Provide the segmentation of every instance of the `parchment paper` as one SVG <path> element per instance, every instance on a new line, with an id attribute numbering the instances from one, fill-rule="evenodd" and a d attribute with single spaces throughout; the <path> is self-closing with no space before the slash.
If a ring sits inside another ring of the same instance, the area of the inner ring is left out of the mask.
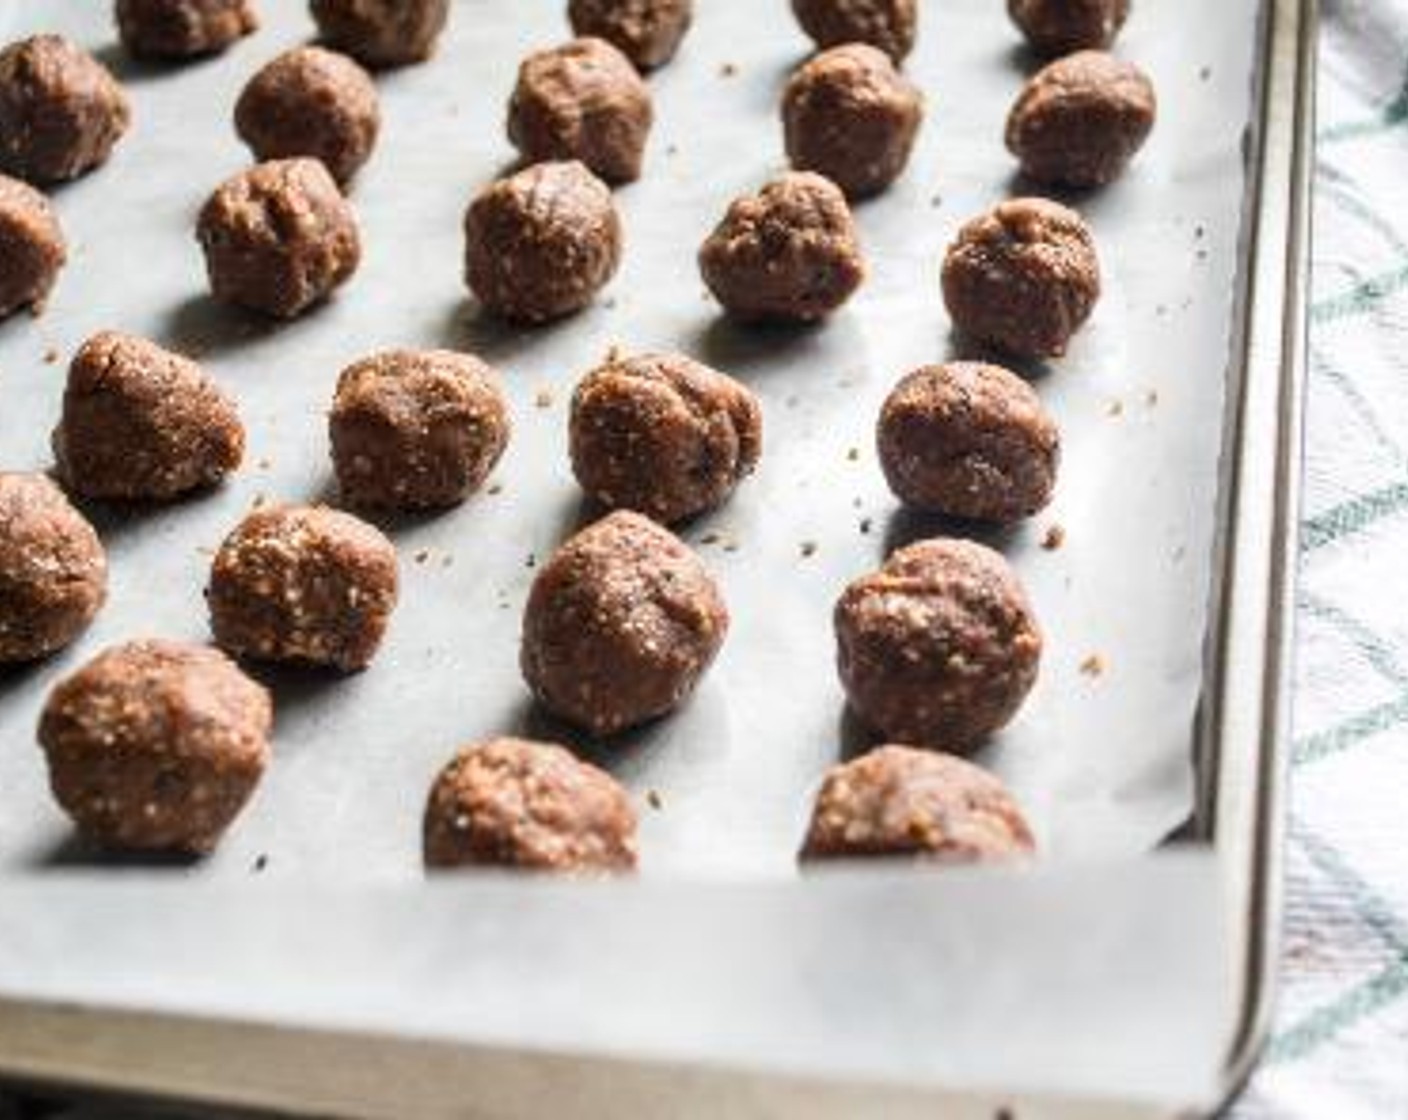
<path id="1" fill-rule="evenodd" d="M 109 167 L 54 193 L 73 253 L 47 314 L 0 325 L 0 466 L 45 470 L 68 358 L 85 337 L 104 327 L 135 331 L 196 355 L 238 397 L 251 435 L 247 468 L 220 492 L 165 509 L 89 508 L 111 554 L 111 601 L 91 631 L 62 657 L 0 679 L 0 866 L 21 875 L 87 861 L 49 797 L 33 725 L 50 684 L 111 642 L 144 635 L 207 639 L 202 593 L 211 551 L 258 497 L 309 502 L 331 495 L 324 415 L 340 368 L 378 347 L 445 346 L 473 350 L 503 370 L 514 406 L 515 438 L 494 480 L 503 488 L 446 515 L 389 525 L 401 553 L 404 595 L 381 657 L 358 677 L 260 671 L 277 695 L 276 765 L 217 856 L 187 871 L 201 877 L 277 876 L 311 880 L 419 878 L 419 825 L 426 786 L 459 743 L 506 731 L 565 736 L 531 712 L 516 666 L 519 617 L 533 568 L 577 524 L 581 511 L 566 459 L 566 406 L 573 383 L 611 347 L 680 349 L 746 380 L 764 400 L 767 445 L 761 469 L 727 507 L 686 532 L 724 586 L 735 620 L 726 650 L 691 704 L 674 718 L 608 748 L 586 748 L 641 799 L 643 871 L 647 876 L 789 877 L 813 790 L 825 768 L 857 743 L 832 666 L 831 605 L 841 588 L 897 544 L 950 528 L 903 515 L 884 487 L 873 450 L 873 419 L 886 392 L 909 369 L 954 355 L 938 287 L 938 261 L 959 224 L 1015 188 L 1001 138 L 1006 111 L 1031 64 L 995 0 L 926 4 L 920 45 L 907 68 L 928 96 L 928 115 L 910 171 L 893 190 L 857 210 L 872 277 L 857 299 L 821 329 L 792 332 L 736 328 L 703 295 L 694 252 L 729 200 L 782 168 L 779 89 L 807 49 L 783 2 L 707 1 L 678 60 L 651 80 L 658 115 L 644 180 L 619 192 L 629 245 L 622 271 L 596 308 L 555 328 L 513 332 L 480 315 L 460 284 L 461 214 L 472 192 L 511 162 L 502 116 L 519 57 L 567 37 L 558 3 L 460 2 L 436 61 L 380 78 L 385 123 L 377 154 L 352 191 L 367 246 L 362 272 L 330 305 L 280 328 L 211 303 L 192 231 L 195 212 L 216 184 L 248 162 L 229 122 L 236 93 L 259 64 L 312 33 L 302 3 L 264 3 L 265 28 L 222 58 L 175 70 L 135 67 L 116 49 L 106 3 L 9 0 L 0 12 L 4 36 L 59 29 L 100 54 L 129 84 L 136 124 Z M 1014 786 L 1050 860 L 1136 855 L 1155 845 L 1191 808 L 1190 728 L 1199 685 L 1246 124 L 1254 8 L 1251 0 L 1140 4 L 1118 50 L 1149 69 L 1161 93 L 1161 118 L 1148 148 L 1117 186 L 1078 201 L 1098 235 L 1107 284 L 1098 312 L 1067 358 L 1033 374 L 1064 432 L 1065 455 L 1056 504 L 1025 527 L 994 537 L 1026 580 L 1049 639 L 1040 685 L 1016 724 L 977 756 Z M 1059 550 L 1040 547 L 1051 525 L 1066 531 Z"/>

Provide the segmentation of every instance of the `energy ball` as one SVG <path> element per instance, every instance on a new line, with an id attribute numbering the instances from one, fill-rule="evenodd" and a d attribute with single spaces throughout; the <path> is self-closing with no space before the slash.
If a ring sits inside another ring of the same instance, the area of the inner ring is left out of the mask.
<path id="1" fill-rule="evenodd" d="M 568 16 L 575 35 L 605 39 L 627 56 L 638 69 L 648 70 L 662 66 L 673 58 L 692 21 L 694 0 L 569 0 Z"/>
<path id="2" fill-rule="evenodd" d="M 633 871 L 636 865 L 636 816 L 627 793 L 608 773 L 579 760 L 563 747 L 511 738 L 501 738 L 463 748 L 439 774 L 431 789 L 425 811 L 423 830 L 424 862 L 432 869 L 483 866 L 593 876 Z"/>
<path id="3" fill-rule="evenodd" d="M 121 40 L 126 50 L 136 57 L 160 60 L 181 60 L 221 52 L 259 27 L 259 20 L 252 0 L 116 0 L 115 15 Z"/>
<path id="4" fill-rule="evenodd" d="M 311 0 L 310 9 L 323 41 L 332 48 L 342 52 L 375 69 L 398 67 L 424 61 L 432 55 L 449 16 L 449 0 Z"/>
<path id="5" fill-rule="evenodd" d="M 110 848 L 204 854 L 212 851 L 249 800 L 269 763 L 272 708 L 269 694 L 218 651 L 177 642 L 139 641 L 111 648 L 56 685 L 43 710 L 37 736 L 47 757 L 52 794 L 83 835 Z"/>
<path id="6" fill-rule="evenodd" d="M 42 475 L 0 472 L 0 664 L 27 662 L 43 658 L 67 646 L 86 629 L 106 601 L 107 565 L 105 552 L 93 527 L 73 508 L 59 488 Z"/>
<path id="7" fill-rule="evenodd" d="M 383 638 L 398 595 L 397 561 L 393 545 L 380 531 L 353 516 L 326 508 L 277 506 L 253 511 L 226 539 L 215 557 L 206 594 L 215 641 L 232 654 L 259 660 L 328 665 L 349 673 L 368 666 Z"/>
<path id="8" fill-rule="evenodd" d="M 127 96 L 112 74 L 94 58 L 62 35 L 45 34 L 15 42 L 0 51 L 0 170 L 34 183 L 47 184 L 73 180 L 105 162 L 130 125 L 131 113 Z"/>
<path id="9" fill-rule="evenodd" d="M 818 794 L 801 855 L 803 860 L 885 857 L 905 857 L 956 864 L 1006 860 L 1031 854 L 1035 846 L 1032 832 L 1011 794 L 995 776 L 966 760 L 936 752 L 889 744 L 828 771 Z"/>
<path id="10" fill-rule="evenodd" d="M 786 150 L 793 168 L 821 173 L 853 198 L 875 194 L 889 186 L 905 170 L 923 115 L 923 97 L 916 86 L 896 70 L 888 55 L 866 44 L 852 43 L 829 49 L 813 57 L 793 74 L 784 92 L 783 109 Z"/>
<path id="11" fill-rule="evenodd" d="M 60 422 L 51 439 L 59 473 L 70 490 L 88 498 L 168 500 L 194 490 L 214 486 L 239 467 L 244 452 L 245 432 L 233 401 L 196 362 L 137 337 L 108 331 L 94 336 L 81 347 L 70 366 Z"/>
<path id="12" fill-rule="evenodd" d="M 918 19 L 918 0 L 792 0 L 793 11 L 803 29 L 821 49 L 854 42 L 869 44 L 885 52 L 898 64 L 910 53 L 916 36 Z"/>
<path id="13" fill-rule="evenodd" d="M 361 246 L 355 214 L 324 165 L 316 159 L 301 158 L 263 163 L 224 182 L 205 204 L 198 219 L 197 238 L 204 251 L 211 290 L 218 299 L 279 318 L 293 318 L 327 297 L 354 274 L 360 262 Z"/>
<path id="14" fill-rule="evenodd" d="M 916 509 L 974 520 L 1008 523 L 1032 516 L 1050 502 L 1061 454 L 1058 428 L 1029 384 L 999 366 L 969 362 L 923 367 L 905 377 L 890 394 L 882 409 L 877 431 L 879 458 L 890 488 L 902 502 Z"/>
<path id="15" fill-rule="evenodd" d="M 853 708 L 862 720 L 892 741 L 957 751 L 970 750 L 1013 718 L 1036 680 L 1043 640 L 1022 586 L 1002 556 L 983 546 L 962 540 L 934 539 L 897 550 L 880 570 L 853 581 L 838 601 L 834 615 L 840 677 Z"/>
<path id="16" fill-rule="evenodd" d="M 245 87 L 236 104 L 234 119 L 237 132 L 258 161 L 304 156 L 319 159 L 341 185 L 349 181 L 370 157 L 381 126 L 377 90 L 369 74 L 349 57 L 318 47 L 302 47 L 284 52 L 256 73 Z"/>
<path id="17" fill-rule="evenodd" d="M 841 190 L 826 178 L 809 172 L 790 172 L 767 184 L 760 192 L 736 199 L 702 246 L 698 258 L 703 280 L 723 308 L 743 320 L 817 321 L 842 306 L 863 282 L 866 271 L 853 218 Z"/>
<path id="18" fill-rule="evenodd" d="M 577 480 L 590 496 L 607 507 L 635 510 L 668 525 L 720 506 L 758 462 L 762 445 L 762 411 L 755 395 L 734 379 L 679 354 L 654 354 L 626 357 L 612 353 L 604 364 L 588 374 L 575 389 L 570 420 L 571 459 Z"/>
<path id="19" fill-rule="evenodd" d="M 0 321 L 26 306 L 37 314 L 42 310 L 67 259 L 66 241 L 53 208 L 45 196 L 21 181 L 0 174 Z"/>
<path id="20" fill-rule="evenodd" d="M 1013 106 L 1006 125 L 1006 146 L 1018 158 L 1023 174 L 1036 182 L 1076 188 L 1098 188 L 1115 180 L 1144 143 L 1153 128 L 1158 110 L 1153 84 L 1140 68 L 1102 51 L 1082 51 L 1051 63 L 1032 77 Z"/>
<path id="21" fill-rule="evenodd" d="M 944 297 L 954 326 L 972 340 L 1026 358 L 1058 357 L 1064 354 L 1071 338 L 1090 316 L 1101 292 L 1100 269 L 1092 234 L 1079 213 L 1053 202 L 1035 197 L 1009 200 L 965 224 L 948 250 L 942 272 Z"/>
<path id="22" fill-rule="evenodd" d="M 524 618 L 520 656 L 523 675 L 538 700 L 552 713 L 599 736 L 609 736 L 668 714 L 686 700 L 721 648 L 729 625 L 729 614 L 717 586 L 698 558 L 668 530 L 633 512 L 617 512 L 578 533 L 559 549 L 533 583 Z"/>
<path id="23" fill-rule="evenodd" d="M 475 356 L 441 350 L 384 352 L 359 361 L 341 372 L 329 420 L 332 455 L 342 499 L 353 506 L 410 509 L 443 507 L 458 504 L 481 487 L 507 447 L 511 427 L 508 410 L 497 373 Z"/>
<path id="24" fill-rule="evenodd" d="M 1008 0 L 1008 11 L 1013 21 L 1038 53 L 1053 56 L 1062 55 L 1085 49 L 1103 49 L 1109 47 L 1127 19 L 1130 6 L 1129 0 Z"/>
<path id="25" fill-rule="evenodd" d="M 577 159 L 608 184 L 625 183 L 639 179 L 645 148 L 654 117 L 649 90 L 630 60 L 611 44 L 599 38 L 580 38 L 560 47 L 533 53 L 522 63 L 509 105 L 507 131 L 510 140 L 528 163 Z"/>
<path id="26" fill-rule="evenodd" d="M 540 163 L 491 184 L 474 199 L 465 216 L 465 282 L 484 307 L 503 318 L 540 324 L 584 309 L 617 272 L 622 251 L 622 226 L 609 188 L 578 161 Z"/>

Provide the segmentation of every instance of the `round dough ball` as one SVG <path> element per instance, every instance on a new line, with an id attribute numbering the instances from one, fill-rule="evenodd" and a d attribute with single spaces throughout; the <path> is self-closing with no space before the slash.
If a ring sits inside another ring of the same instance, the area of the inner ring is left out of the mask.
<path id="1" fill-rule="evenodd" d="M 220 482 L 241 464 L 246 434 L 233 401 L 195 362 L 144 339 L 115 332 L 103 332 L 86 341 L 72 361 L 64 396 L 62 418 L 51 439 L 59 474 L 70 490 L 89 498 L 167 500 Z"/>
<path id="2" fill-rule="evenodd" d="M 346 56 L 318 47 L 300 47 L 283 53 L 257 72 L 245 87 L 236 105 L 234 119 L 238 134 L 258 161 L 304 156 L 319 159 L 340 184 L 348 182 L 369 159 L 381 127 L 377 90 L 368 72 Z"/>
<path id="3" fill-rule="evenodd" d="M 923 115 L 923 97 L 916 86 L 896 70 L 887 55 L 872 46 L 854 43 L 832 48 L 813 57 L 794 72 L 785 90 L 783 104 L 786 149 L 793 168 L 817 172 L 831 180 L 852 198 L 867 196 L 883 190 L 899 177 L 907 164 Z"/>
<path id="4" fill-rule="evenodd" d="M 501 738 L 463 748 L 438 775 L 429 794 L 423 825 L 424 860 L 428 867 L 440 869 L 483 866 L 594 876 L 633 871 L 636 865 L 636 816 L 627 793 L 608 773 L 579 760 L 563 747 L 510 738 Z"/>
<path id="5" fill-rule="evenodd" d="M 679 354 L 648 354 L 626 358 L 613 352 L 604 364 L 588 374 L 578 385 L 573 397 L 570 426 L 571 459 L 577 480 L 588 495 L 607 507 L 635 510 L 667 525 L 687 519 L 721 505 L 758 463 L 762 445 L 762 411 L 755 395 L 734 379 Z"/>
<path id="6" fill-rule="evenodd" d="M 221 52 L 259 27 L 259 20 L 252 0 L 116 0 L 115 15 L 120 37 L 125 48 L 132 56 L 161 60 L 180 60 Z"/>
<path id="7" fill-rule="evenodd" d="M 1110 46 L 1127 19 L 1130 7 L 1130 0 L 1008 0 L 1008 11 L 1013 21 L 1038 53 L 1053 56 L 1062 55 L 1085 49 L 1103 49 Z"/>
<path id="8" fill-rule="evenodd" d="M 880 461 L 891 490 L 906 504 L 924 511 L 977 520 L 1005 523 L 1030 517 L 1048 504 L 1055 484 L 1060 455 L 1060 436 L 1056 425 L 1029 384 L 998 366 L 969 362 L 923 367 L 904 378 L 886 400 L 878 423 L 877 439 Z"/>
<path id="9" fill-rule="evenodd" d="M 622 227 L 609 188 L 578 161 L 539 163 L 491 184 L 472 201 L 465 218 L 465 283 L 485 308 L 507 319 L 539 324 L 571 314 L 587 306 L 616 273 L 622 252 Z"/>
<path id="10" fill-rule="evenodd" d="M 104 550 L 94 528 L 73 508 L 58 487 L 43 475 L 0 472 L 0 663 L 18 663 L 41 659 L 67 646 L 85 630 L 107 600 L 107 562 Z"/>
<path id="11" fill-rule="evenodd" d="M 971 749 L 1012 720 L 1036 680 L 1042 646 L 1041 635 L 1021 583 L 1001 555 L 985 547 L 962 540 L 935 539 L 896 551 L 880 570 L 853 581 L 838 601 L 834 615 L 840 676 L 852 706 L 863 721 L 893 741 L 957 751 Z"/>
<path id="12" fill-rule="evenodd" d="M 501 457 L 511 433 L 510 417 L 497 373 L 475 356 L 441 350 L 384 352 L 359 361 L 342 371 L 330 415 L 332 456 L 342 499 L 353 506 L 410 509 L 443 507 L 458 504 L 480 488 Z"/>
<path id="13" fill-rule="evenodd" d="M 1082 51 L 1047 65 L 1030 80 L 1011 109 L 1006 128 L 1006 146 L 1018 158 L 1023 174 L 1036 182 L 1078 188 L 1100 187 L 1116 179 L 1145 142 L 1155 123 L 1158 107 L 1153 85 L 1141 69 L 1101 51 Z"/>
<path id="14" fill-rule="evenodd" d="M 817 321 L 842 306 L 863 282 L 866 270 L 853 218 L 841 190 L 822 176 L 806 172 L 791 172 L 765 185 L 759 193 L 737 198 L 700 249 L 698 260 L 704 282 L 725 310 L 744 320 Z"/>
<path id="15" fill-rule="evenodd" d="M 12 43 L 0 52 L 0 170 L 41 185 L 75 179 L 105 162 L 131 123 L 130 105 L 124 90 L 108 70 L 94 58 L 63 36 L 47 34 Z"/>
<path id="16" fill-rule="evenodd" d="M 218 299 L 279 318 L 292 318 L 323 300 L 355 273 L 361 258 L 360 237 L 354 211 L 323 164 L 317 160 L 302 158 L 264 163 L 231 178 L 216 190 L 200 212 L 196 235 L 204 251 L 211 290 Z"/>
<path id="17" fill-rule="evenodd" d="M 649 89 L 628 58 L 604 39 L 580 38 L 558 48 L 536 52 L 522 62 L 508 112 L 508 136 L 527 162 L 576 159 L 610 185 L 639 179 L 645 148 L 654 117 Z"/>
<path id="18" fill-rule="evenodd" d="M 1031 853 L 1035 846 L 1031 829 L 1009 791 L 994 775 L 965 760 L 937 752 L 889 744 L 829 771 L 818 793 L 801 856 L 804 860 L 843 858 L 906 857 L 956 864 L 1014 859 Z"/>
<path id="19" fill-rule="evenodd" d="M 268 693 L 217 650 L 175 642 L 139 641 L 111 648 L 59 683 L 44 706 L 38 736 L 46 755 L 53 795 L 82 834 L 106 847 L 208 854 L 251 798 L 271 758 L 272 704 Z"/>
<path id="20" fill-rule="evenodd" d="M 275 506 L 254 511 L 225 539 L 215 558 L 206 594 L 216 643 L 233 654 L 261 660 L 327 665 L 349 672 L 367 667 L 383 639 L 399 593 L 395 548 L 379 530 L 348 514 L 320 507 Z"/>
<path id="21" fill-rule="evenodd" d="M 947 252 L 942 277 L 945 300 L 954 326 L 976 343 L 990 345 L 1020 357 L 1035 358 L 1063 356 L 1071 338 L 1090 316 L 1101 292 L 1100 268 L 1093 237 L 1079 213 L 1046 199 L 1022 198 L 1006 201 L 964 225 Z"/>
<path id="22" fill-rule="evenodd" d="M 855 42 L 869 44 L 885 52 L 898 64 L 910 53 L 916 37 L 918 18 L 918 0 L 792 0 L 793 11 L 803 29 L 820 49 Z"/>
<path id="23" fill-rule="evenodd" d="M 686 701 L 722 646 L 730 619 L 717 585 L 697 557 L 673 534 L 643 516 L 622 510 L 579 532 L 559 549 L 534 582 L 524 615 L 520 659 L 523 676 L 539 701 L 554 714 L 599 736 L 608 736 L 666 715 Z"/>
<path id="24" fill-rule="evenodd" d="M 693 20 L 693 0 L 569 0 L 568 16 L 575 35 L 600 38 L 609 42 L 629 58 L 638 69 L 648 70 L 662 66 L 673 58 Z"/>
<path id="25" fill-rule="evenodd" d="M 36 314 L 42 310 L 67 259 L 66 241 L 53 208 L 45 196 L 21 181 L 0 174 L 0 320 L 27 306 Z"/>
<path id="26" fill-rule="evenodd" d="M 422 62 L 432 55 L 449 16 L 449 0 L 310 0 L 310 10 L 325 44 L 375 69 L 396 67 Z"/>

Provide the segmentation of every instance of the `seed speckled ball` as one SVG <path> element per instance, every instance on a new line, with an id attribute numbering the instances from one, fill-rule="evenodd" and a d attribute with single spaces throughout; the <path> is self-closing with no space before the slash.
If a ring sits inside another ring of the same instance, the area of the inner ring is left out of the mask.
<path id="1" fill-rule="evenodd" d="M 902 379 L 883 405 L 877 431 L 879 458 L 891 490 L 908 506 L 924 511 L 1004 524 L 1031 516 L 1047 505 L 1054 489 L 1060 455 L 1060 436 L 1056 425 L 1031 387 L 1006 369 L 982 363 L 958 362 L 921 368 Z"/>
<path id="2" fill-rule="evenodd" d="M 905 857 L 955 864 L 1007 860 L 1029 855 L 1035 847 L 1031 829 L 1011 794 L 994 775 L 963 759 L 932 751 L 888 744 L 829 771 L 819 791 L 801 854 L 803 860 L 891 857 Z"/>
<path id="3" fill-rule="evenodd" d="M 792 0 L 793 11 L 803 29 L 821 49 L 853 42 L 865 43 L 884 51 L 898 64 L 911 52 L 916 38 L 919 13 L 919 0 Z"/>
<path id="4" fill-rule="evenodd" d="M 279 318 L 293 318 L 325 299 L 353 276 L 361 261 L 361 242 L 354 211 L 323 164 L 315 159 L 299 158 L 263 163 L 226 181 L 211 197 L 200 213 L 196 235 L 204 251 L 211 290 L 218 299 Z"/>
<path id="5" fill-rule="evenodd" d="M 258 161 L 303 157 L 318 158 L 340 184 L 346 184 L 369 159 L 380 129 L 380 112 L 376 88 L 369 74 L 347 56 L 318 47 L 298 47 L 280 55 L 252 76 L 237 101 L 234 117 L 237 132 Z"/>
<path id="6" fill-rule="evenodd" d="M 0 664 L 40 660 L 70 644 L 87 628 L 106 601 L 108 571 L 105 551 L 91 524 L 70 504 L 60 489 L 43 475 L 0 472 Z"/>
<path id="7" fill-rule="evenodd" d="M 204 853 L 212 851 L 251 797 L 269 762 L 272 709 L 269 694 L 217 650 L 167 641 L 142 641 L 111 648 L 59 683 L 44 706 L 38 736 L 47 758 L 52 793 L 83 835 L 107 848 Z"/>
<path id="8" fill-rule="evenodd" d="M 1128 18 L 1131 0 L 1008 0 L 1009 15 L 1037 52 L 1050 56 L 1059 56 L 1085 49 L 1104 49 L 1110 46 Z"/>
<path id="9" fill-rule="evenodd" d="M 971 340 L 1026 359 L 1063 356 L 1071 339 L 1090 316 L 1101 293 L 1101 274 L 1093 235 L 1078 212 L 1039 197 L 1007 200 L 963 226 L 947 252 L 942 275 L 944 297 L 954 326 Z"/>
<path id="10" fill-rule="evenodd" d="M 18 41 L 0 50 L 0 170 L 39 185 L 74 180 L 106 162 L 131 123 L 130 103 L 121 85 L 102 64 L 62 35 L 44 34 Z"/>
<path id="11" fill-rule="evenodd" d="M 730 619 L 719 589 L 696 555 L 673 534 L 641 515 L 618 511 L 576 534 L 555 553 L 533 584 L 524 617 L 520 661 L 524 676 L 539 701 L 552 713 L 599 736 L 608 736 L 666 715 L 686 701 L 722 646 Z"/>
<path id="12" fill-rule="evenodd" d="M 739 319 L 814 322 L 839 309 L 863 283 L 866 270 L 854 221 L 842 191 L 825 177 L 808 172 L 790 172 L 764 186 L 758 193 L 737 198 L 699 250 L 698 261 L 704 282 L 723 308 Z"/>
<path id="13" fill-rule="evenodd" d="M 398 598 L 398 577 L 395 547 L 378 529 L 348 514 L 320 507 L 275 506 L 251 512 L 224 541 L 214 560 L 206 595 L 216 643 L 237 657 L 332 666 L 349 673 L 367 667 L 379 648 Z"/>
<path id="14" fill-rule="evenodd" d="M 84 343 L 72 361 L 65 390 L 61 420 L 51 440 L 60 476 L 72 491 L 92 498 L 169 500 L 194 490 L 216 485 L 241 464 L 246 436 L 233 401 L 196 362 L 135 336 L 105 330 Z"/>
<path id="15" fill-rule="evenodd" d="M 431 57 L 448 20 L 451 0 L 310 0 L 310 10 L 325 45 L 349 55 L 365 65 L 376 69 L 397 67 L 419 63 Z"/>
<path id="16" fill-rule="evenodd" d="M 834 614 L 840 677 L 854 710 L 864 722 L 892 741 L 955 751 L 971 750 L 1014 717 L 1036 680 L 1043 641 L 1025 591 L 1003 556 L 983 546 L 962 540 L 938 539 L 918 543 L 896 551 L 880 569 L 853 582 L 840 597 Z"/>
<path id="17" fill-rule="evenodd" d="M 135 57 L 167 61 L 176 61 L 217 53 L 257 30 L 260 22 L 252 0 L 116 0 L 115 15 L 121 40 L 126 50 Z"/>
<path id="18" fill-rule="evenodd" d="M 668 525 L 720 506 L 757 464 L 762 448 L 762 414 L 757 397 L 736 380 L 679 354 L 646 354 L 627 358 L 614 353 L 580 382 L 573 396 L 570 426 L 571 458 L 575 475 L 585 492 L 608 508 L 633 509 Z"/>
<path id="19" fill-rule="evenodd" d="M 579 36 L 592 36 L 608 41 L 625 55 L 642 71 L 662 66 L 673 58 L 693 19 L 693 0 L 570 0 L 568 14 L 574 33 Z"/>
<path id="20" fill-rule="evenodd" d="M 353 506 L 418 510 L 459 504 L 482 486 L 507 447 L 511 429 L 507 404 L 497 374 L 475 356 L 448 351 L 389 351 L 358 361 L 341 373 L 329 420 L 332 454 L 342 500 Z"/>
<path id="21" fill-rule="evenodd" d="M 429 868 L 499 867 L 582 876 L 600 876 L 633 871 L 636 865 L 636 815 L 625 790 L 606 772 L 579 760 L 562 747 L 510 738 L 501 738 L 463 748 L 435 779 L 425 810 L 423 832 L 424 861 Z"/>
<path id="22" fill-rule="evenodd" d="M 622 226 L 609 188 L 578 161 L 539 163 L 491 184 L 474 199 L 465 216 L 465 276 L 468 287 L 485 308 L 504 319 L 540 324 L 584 309 L 615 274 L 622 256 Z"/>
<path id="23" fill-rule="evenodd" d="M 0 321 L 26 306 L 37 314 L 41 312 L 67 259 L 67 245 L 55 211 L 45 196 L 20 180 L 0 175 Z"/>

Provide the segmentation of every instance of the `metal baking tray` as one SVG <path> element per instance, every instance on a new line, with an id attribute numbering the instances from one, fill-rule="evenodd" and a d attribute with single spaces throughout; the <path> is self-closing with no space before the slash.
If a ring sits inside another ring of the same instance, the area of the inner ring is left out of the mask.
<path id="1" fill-rule="evenodd" d="M 873 1115 L 1167 1116 L 1210 1111 L 1244 1075 L 1262 1037 L 1274 944 L 1303 361 L 1314 0 L 1210 0 L 1140 5 L 1118 49 L 1151 69 L 1163 97 L 1160 127 L 1126 180 L 1077 202 L 1094 224 L 1108 278 L 1102 307 L 1065 360 L 1032 374 L 1066 434 L 1059 498 L 1033 525 L 995 537 L 1026 580 L 1051 641 L 1040 686 L 1018 723 L 978 756 L 1011 783 L 1032 815 L 1045 858 L 1025 871 L 884 869 L 797 877 L 793 858 L 813 788 L 826 766 L 858 745 L 831 668 L 830 605 L 841 585 L 901 542 L 954 527 L 897 514 L 870 451 L 874 409 L 900 374 L 953 352 L 937 286 L 938 258 L 960 222 L 1015 188 L 1000 138 L 1005 111 L 1030 64 L 997 4 L 972 0 L 926 8 L 921 44 L 907 66 L 930 100 L 919 151 L 904 181 L 857 212 L 873 275 L 858 299 L 824 328 L 790 333 L 731 326 L 702 295 L 693 252 L 729 198 L 780 167 L 779 88 L 805 49 L 783 2 L 704 4 L 680 59 L 652 79 L 659 113 L 645 180 L 618 193 L 629 233 L 626 265 L 598 307 L 541 332 L 509 330 L 478 314 L 459 285 L 460 215 L 471 192 L 508 163 L 501 113 L 518 57 L 567 35 L 558 4 L 460 0 L 436 61 L 380 79 L 387 126 L 378 153 L 352 192 L 368 243 L 364 270 L 330 306 L 280 328 L 218 308 L 206 298 L 191 226 L 204 195 L 247 159 L 227 123 L 234 96 L 253 68 L 312 32 L 301 4 L 265 2 L 266 28 L 222 58 L 174 71 L 134 67 L 116 50 L 105 4 L 10 0 L 0 10 L 0 37 L 60 29 L 96 51 L 130 83 L 137 127 L 108 168 L 55 194 L 73 257 L 45 317 L 0 325 L 0 464 L 42 470 L 69 353 L 102 326 L 142 332 L 197 355 L 240 399 L 252 439 L 248 468 L 221 492 L 165 510 L 90 509 L 111 552 L 113 599 L 89 635 L 56 660 L 0 681 L 0 1074 L 312 1114 L 371 1116 Z M 194 866 L 102 861 L 74 843 L 48 798 L 32 728 L 48 685 L 105 644 L 139 633 L 203 639 L 201 592 L 211 548 L 260 496 L 309 501 L 329 493 L 323 414 L 341 366 L 389 345 L 446 345 L 475 350 L 505 371 L 517 425 L 496 489 L 449 515 L 388 524 L 401 552 L 405 593 L 383 656 L 359 677 L 263 672 L 277 694 L 276 767 L 216 858 Z M 518 618 L 533 567 L 583 516 L 565 461 L 565 404 L 573 382 L 610 346 L 683 349 L 749 381 L 764 399 L 768 444 L 762 469 L 726 508 L 687 532 L 722 581 L 737 623 L 723 657 L 686 711 L 612 747 L 575 742 L 641 797 L 643 868 L 639 881 L 593 885 L 476 877 L 425 884 L 418 863 L 418 818 L 429 778 L 458 743 L 508 729 L 566 738 L 530 708 L 515 669 Z M 1067 532 L 1060 550 L 1041 547 L 1051 524 Z"/>

